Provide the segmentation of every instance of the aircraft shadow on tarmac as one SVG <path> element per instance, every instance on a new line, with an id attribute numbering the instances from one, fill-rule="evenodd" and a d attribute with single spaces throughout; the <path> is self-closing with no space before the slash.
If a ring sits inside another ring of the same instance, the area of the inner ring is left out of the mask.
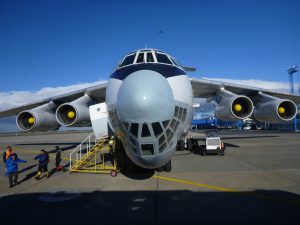
<path id="1" fill-rule="evenodd" d="M 143 180 L 151 178 L 154 175 L 155 171 L 154 169 L 147 169 L 140 167 L 132 162 L 124 152 L 122 152 L 119 158 L 119 164 L 121 168 L 120 172 L 125 176 L 132 179 L 137 180 Z"/>
<path id="2" fill-rule="evenodd" d="M 125 176 L 132 179 L 137 180 L 143 180 L 151 178 L 154 175 L 155 171 L 154 169 L 147 169 L 140 167 L 136 165 L 134 165 L 130 167 L 125 168 L 127 169 L 122 169 L 120 172 Z"/>
<path id="3" fill-rule="evenodd" d="M 147 225 L 166 224 L 179 225 L 186 224 L 227 224 L 234 225 L 261 224 L 265 225 L 270 224 L 299 224 L 300 218 L 299 210 L 300 208 L 300 196 L 289 192 L 277 190 L 259 190 L 247 192 L 236 192 L 238 193 L 208 191 L 204 192 L 184 190 L 177 190 L 157 191 L 98 191 L 87 193 L 76 192 L 32 193 L 16 194 L 0 197 L 0 210 L 3 215 L 7 215 L 14 214 L 13 223 L 10 217 L 4 216 L 1 220 L 4 224 L 28 224 L 32 225 L 41 224 L 42 219 L 44 225 L 57 224 L 58 220 L 60 224 L 95 224 L 99 222 L 106 225 L 115 224 Z"/>

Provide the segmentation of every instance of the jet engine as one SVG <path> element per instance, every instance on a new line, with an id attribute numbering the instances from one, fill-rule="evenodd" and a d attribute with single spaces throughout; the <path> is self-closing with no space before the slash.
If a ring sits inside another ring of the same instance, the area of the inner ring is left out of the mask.
<path id="1" fill-rule="evenodd" d="M 217 103 L 217 105 L 215 109 L 215 113 L 216 117 L 222 120 L 228 121 L 232 121 L 242 119 L 244 119 L 250 116 L 251 116 L 254 107 L 252 102 L 251 99 L 246 96 L 242 95 L 237 95 L 233 93 L 223 89 L 222 88 L 214 98 L 213 100 Z"/>
<path id="2" fill-rule="evenodd" d="M 259 121 L 264 122 L 276 122 L 289 121 L 293 119 L 296 115 L 297 113 L 297 107 L 295 103 L 291 101 L 290 100 L 277 98 L 263 93 L 259 93 L 255 98 L 255 108 L 253 114 L 254 118 Z"/>
<path id="3" fill-rule="evenodd" d="M 32 109 L 23 111 L 17 115 L 16 121 L 17 125 L 21 130 L 26 131 L 40 131 L 55 130 L 59 128 L 60 126 L 55 117 L 55 113 L 54 113 L 57 106 L 52 102 L 48 103 Z"/>
<path id="4" fill-rule="evenodd" d="M 64 126 L 72 126 L 81 127 L 90 126 L 91 124 L 89 112 L 89 106 L 93 103 L 92 99 L 87 95 L 85 95 L 69 103 L 65 103 L 59 106 L 56 111 L 56 118 L 59 123 Z"/>

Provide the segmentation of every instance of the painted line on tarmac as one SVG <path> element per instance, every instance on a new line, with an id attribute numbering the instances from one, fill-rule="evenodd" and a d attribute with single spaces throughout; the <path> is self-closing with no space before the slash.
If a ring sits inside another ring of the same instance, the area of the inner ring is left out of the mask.
<path id="1" fill-rule="evenodd" d="M 178 179 L 167 177 L 155 175 L 154 174 L 153 178 L 157 178 L 157 179 L 169 181 L 177 183 L 185 184 L 193 186 L 202 187 L 208 188 L 208 189 L 221 191 L 232 192 L 239 192 L 237 191 L 236 190 L 222 187 L 214 186 L 206 184 L 198 183 L 190 181 Z"/>
<path id="2" fill-rule="evenodd" d="M 300 206 L 300 201 L 289 199 L 273 197 L 265 195 L 239 191 L 231 188 L 228 188 L 216 186 L 200 183 L 195 182 L 191 181 L 173 178 L 162 176 L 157 175 L 153 175 L 153 178 L 172 182 L 177 183 L 189 185 L 193 186 L 202 187 L 212 190 L 228 192 L 235 193 L 240 195 L 249 196 L 265 200 L 278 202 L 285 203 L 292 205 L 295 205 Z"/>

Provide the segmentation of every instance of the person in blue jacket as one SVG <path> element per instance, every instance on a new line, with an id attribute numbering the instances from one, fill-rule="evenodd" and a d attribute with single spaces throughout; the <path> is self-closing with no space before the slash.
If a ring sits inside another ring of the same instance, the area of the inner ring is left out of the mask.
<path id="1" fill-rule="evenodd" d="M 46 177 L 49 178 L 48 166 L 49 160 L 49 156 L 47 152 L 43 149 L 40 150 L 41 153 L 35 157 L 34 158 L 34 159 L 39 161 L 38 170 L 37 174 L 35 178 L 37 180 L 41 179 L 40 178 L 41 173 L 42 175 L 42 171 L 46 172 Z"/>
<path id="2" fill-rule="evenodd" d="M 5 162 L 6 166 L 6 172 L 9 178 L 9 187 L 11 188 L 15 185 L 19 184 L 18 181 L 18 163 L 27 163 L 27 161 L 19 158 L 18 157 L 16 153 L 13 153 L 9 155 Z"/>

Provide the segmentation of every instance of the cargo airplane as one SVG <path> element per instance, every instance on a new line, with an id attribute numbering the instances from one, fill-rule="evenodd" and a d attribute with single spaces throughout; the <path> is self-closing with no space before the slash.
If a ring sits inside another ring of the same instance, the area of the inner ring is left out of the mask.
<path id="1" fill-rule="evenodd" d="M 262 122 L 290 121 L 297 115 L 297 106 L 300 102 L 300 96 L 293 95 L 233 84 L 203 79 L 190 78 L 187 74 L 192 68 L 183 67 L 174 57 L 162 51 L 154 49 L 141 49 L 130 53 L 123 58 L 113 71 L 107 82 L 61 95 L 42 100 L 4 111 L 0 112 L 0 117 L 17 115 L 16 122 L 19 128 L 24 131 L 44 131 L 57 129 L 61 126 L 73 127 L 92 126 L 97 137 L 105 134 L 108 126 L 122 143 L 129 158 L 136 164 L 145 168 L 170 168 L 171 159 L 176 149 L 178 142 L 186 136 L 190 128 L 192 119 L 194 98 L 204 98 L 215 103 L 215 114 L 217 118 L 224 120 L 240 120 L 250 117 Z M 106 112 L 106 117 L 98 117 L 96 113 Z"/>

